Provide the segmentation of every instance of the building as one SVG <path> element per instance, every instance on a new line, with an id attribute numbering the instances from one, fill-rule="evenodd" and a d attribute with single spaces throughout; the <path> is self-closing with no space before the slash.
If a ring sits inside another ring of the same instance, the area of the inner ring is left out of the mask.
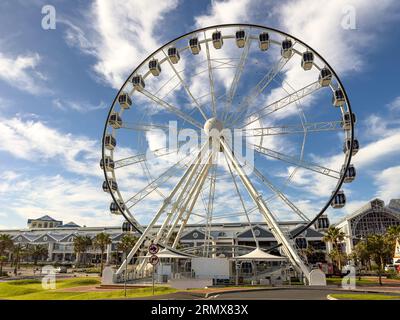
<path id="1" fill-rule="evenodd" d="M 93 239 L 99 233 L 104 232 L 109 234 L 112 242 L 108 247 L 105 254 L 106 261 L 115 264 L 121 263 L 124 258 L 122 252 L 117 252 L 117 246 L 124 234 L 122 226 L 110 227 L 82 227 L 72 222 L 62 224 L 47 215 L 37 219 L 28 219 L 28 229 L 0 230 L 0 234 L 10 234 L 16 244 L 47 245 L 48 253 L 47 257 L 43 257 L 40 261 L 51 263 L 75 264 L 77 257 L 74 251 L 74 238 L 79 235 L 88 236 Z M 255 247 L 255 243 L 251 229 L 247 223 L 220 223 L 212 225 L 210 234 L 206 236 L 203 224 L 188 224 L 185 232 L 180 239 L 180 248 L 187 251 L 198 252 L 205 250 L 204 239 L 209 239 L 209 248 L 212 252 L 212 257 L 229 257 L 248 252 L 249 247 Z M 305 248 L 310 245 L 319 250 L 325 250 L 325 245 L 322 240 L 323 233 L 312 228 L 296 239 L 296 243 L 299 248 Z M 266 249 L 277 245 L 277 242 L 265 223 L 256 223 L 252 227 L 260 247 Z M 294 233 L 303 226 L 305 222 L 286 222 L 281 224 L 283 229 L 288 233 Z M 98 249 L 90 248 L 86 254 L 86 261 L 97 264 L 100 260 L 101 253 Z M 157 231 L 158 226 L 153 229 L 154 235 Z M 25 261 L 30 262 L 30 258 L 26 256 Z M 279 248 L 272 252 L 279 253 Z M 53 223 L 53 227 L 49 227 L 49 223 Z M 10 253 L 9 259 L 13 258 Z"/>
<path id="2" fill-rule="evenodd" d="M 363 206 L 352 214 L 346 217 L 338 223 L 335 226 L 341 229 L 345 234 L 345 240 L 342 246 L 342 250 L 348 254 L 352 252 L 353 247 L 361 240 L 372 234 L 384 234 L 390 226 L 400 225 L 400 199 L 394 199 L 390 201 L 389 205 L 385 206 L 385 202 L 379 199 L 374 199 Z"/>
<path id="3" fill-rule="evenodd" d="M 41 228 L 45 229 L 49 228 L 54 228 L 59 227 L 63 225 L 63 222 L 61 221 L 56 220 L 47 215 L 46 215 L 36 219 L 28 219 L 28 220 L 27 224 L 29 229 L 37 228 L 41 229 Z"/>

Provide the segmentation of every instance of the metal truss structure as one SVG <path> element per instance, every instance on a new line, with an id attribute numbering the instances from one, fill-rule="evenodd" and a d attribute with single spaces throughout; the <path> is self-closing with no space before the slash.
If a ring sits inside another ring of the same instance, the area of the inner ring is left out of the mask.
<path id="1" fill-rule="evenodd" d="M 179 240 L 191 218 L 204 223 L 205 237 L 197 256 L 216 258 L 211 227 L 217 221 L 245 221 L 252 233 L 256 247 L 260 245 L 253 230 L 255 213 L 264 220 L 281 248 L 282 253 L 311 285 L 310 268 L 296 247 L 295 238 L 313 224 L 330 206 L 341 207 L 346 203 L 341 187 L 343 182 L 350 182 L 356 174 L 351 169 L 351 157 L 358 151 L 358 143 L 354 138 L 355 119 L 342 83 L 332 68 L 317 52 L 295 37 L 275 29 L 249 24 L 228 24 L 208 27 L 190 32 L 169 42 L 154 52 L 133 71 L 117 94 L 109 111 L 103 135 L 102 163 L 105 179 L 103 187 L 112 196 L 111 213 L 123 216 L 141 236 L 115 274 L 115 280 L 119 281 L 125 277 L 138 278 L 145 276 L 147 271 L 147 247 L 152 242 L 180 255 L 193 256 L 195 250 L 179 250 Z M 288 192 L 299 170 L 329 179 L 333 186 L 324 206 L 312 214 L 299 205 L 299 198 Z M 322 161 L 323 157 L 306 157 L 306 141 L 308 136 L 320 133 L 322 138 L 331 133 L 337 138 L 338 131 L 343 134 L 345 143 L 341 162 Z M 303 104 L 308 98 L 323 97 L 326 92 L 331 93 L 334 107 L 325 106 L 318 100 L 323 114 L 322 106 L 336 112 L 338 117 L 308 122 Z M 189 130 L 205 138 L 196 146 L 180 141 L 173 147 L 158 144 L 164 139 L 157 135 L 163 132 L 170 134 L 169 123 L 172 119 L 178 123 L 177 134 L 185 134 Z M 303 69 L 309 74 L 316 73 L 312 80 L 295 89 L 282 75 L 300 58 Z M 251 165 L 241 158 L 231 141 L 236 138 L 226 134 L 226 130 L 242 130 L 246 146 L 252 150 L 259 161 Z M 294 235 L 281 228 L 282 213 L 272 203 L 275 199 L 286 210 L 306 225 Z M 219 189 L 228 185 L 234 190 L 229 196 L 235 199 L 239 212 L 222 211 L 218 205 Z M 278 148 L 266 139 L 286 139 L 302 136 L 298 155 L 293 155 L 293 148 Z M 281 172 L 274 168 L 277 163 L 294 168 L 283 183 L 276 180 Z M 264 62 L 265 51 L 275 53 L 280 51 L 281 55 Z M 293 123 L 294 116 L 286 110 L 294 106 L 301 123 Z M 281 96 L 277 99 L 267 95 L 279 87 Z M 111 120 L 112 114 L 119 122 L 117 126 Z M 221 54 L 221 47 L 227 47 L 227 54 Z M 263 192 L 269 192 L 272 196 L 265 198 Z M 260 36 L 268 32 L 268 40 Z M 286 119 L 291 119 L 290 123 L 281 123 Z"/>

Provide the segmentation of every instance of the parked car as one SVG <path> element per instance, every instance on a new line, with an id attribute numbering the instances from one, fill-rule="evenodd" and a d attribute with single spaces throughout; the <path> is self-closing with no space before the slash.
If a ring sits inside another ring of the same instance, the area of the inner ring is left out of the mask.
<path id="1" fill-rule="evenodd" d="M 396 269 L 394 265 L 392 264 L 387 264 L 387 266 L 386 264 L 384 268 L 385 272 L 397 271 L 396 270 Z"/>
<path id="2" fill-rule="evenodd" d="M 59 273 L 67 273 L 67 267 L 65 266 L 61 266 L 57 268 L 56 267 L 56 271 Z"/>

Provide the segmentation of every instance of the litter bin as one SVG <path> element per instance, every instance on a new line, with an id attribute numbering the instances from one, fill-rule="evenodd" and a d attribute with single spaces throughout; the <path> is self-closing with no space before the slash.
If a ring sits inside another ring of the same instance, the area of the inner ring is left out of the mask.
<path id="1" fill-rule="evenodd" d="M 168 275 L 162 275 L 162 283 L 167 283 L 168 281 Z"/>

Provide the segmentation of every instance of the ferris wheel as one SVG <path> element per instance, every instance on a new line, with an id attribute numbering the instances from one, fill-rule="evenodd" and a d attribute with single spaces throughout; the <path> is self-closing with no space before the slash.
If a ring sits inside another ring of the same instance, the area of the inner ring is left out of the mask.
<path id="1" fill-rule="evenodd" d="M 216 243 L 212 241 L 212 225 L 218 223 L 239 222 L 249 228 L 258 248 L 254 226 L 261 222 L 266 222 L 286 257 L 301 272 L 306 274 L 310 271 L 296 248 L 294 239 L 315 223 L 328 208 L 342 208 L 347 201 L 341 184 L 353 181 L 357 174 L 350 158 L 357 153 L 359 145 L 354 136 L 355 116 L 351 109 L 346 92 L 336 73 L 318 53 L 299 39 L 276 29 L 250 24 L 227 24 L 207 27 L 190 32 L 167 43 L 148 56 L 130 75 L 118 92 L 110 108 L 103 133 L 101 165 L 105 178 L 102 188 L 112 196 L 110 208 L 111 214 L 122 215 L 131 226 L 142 235 L 117 273 L 123 272 L 125 265 L 149 240 L 175 252 L 208 257 L 214 257 Z M 179 248 L 178 243 L 190 224 L 197 224 L 202 231 L 201 246 L 197 248 Z M 298 221 L 301 227 L 293 234 L 283 226 L 288 221 Z"/>

